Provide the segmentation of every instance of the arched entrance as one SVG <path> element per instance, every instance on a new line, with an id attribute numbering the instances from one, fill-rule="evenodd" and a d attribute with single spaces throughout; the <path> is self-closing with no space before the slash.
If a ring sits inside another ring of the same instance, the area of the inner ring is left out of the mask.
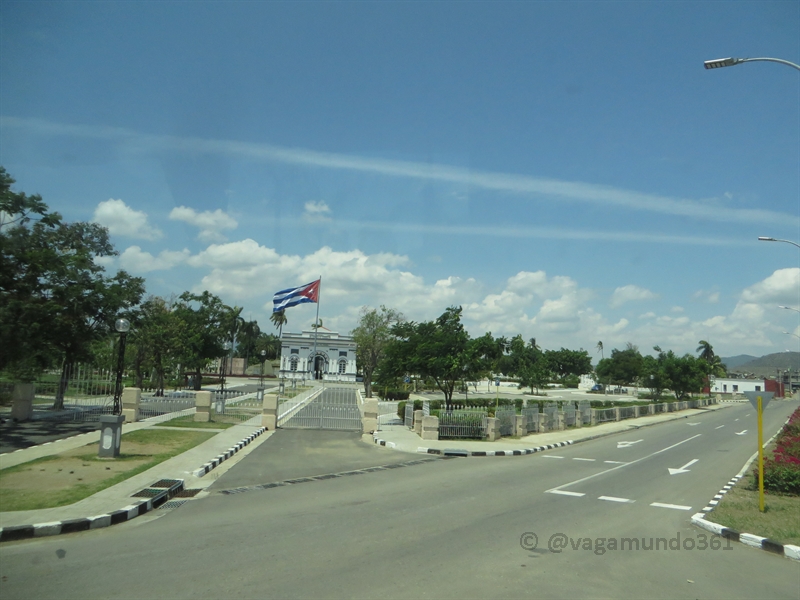
<path id="1" fill-rule="evenodd" d="M 314 358 L 313 379 L 318 380 L 323 379 L 325 371 L 326 361 L 324 356 L 319 354 Z"/>

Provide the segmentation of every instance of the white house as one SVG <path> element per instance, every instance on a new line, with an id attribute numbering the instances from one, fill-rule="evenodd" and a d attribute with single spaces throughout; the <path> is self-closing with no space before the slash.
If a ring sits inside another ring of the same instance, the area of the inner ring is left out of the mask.
<path id="1" fill-rule="evenodd" d="M 765 380 L 761 379 L 739 379 L 717 378 L 712 382 L 711 393 L 735 393 L 742 394 L 749 391 L 767 391 Z"/>
<path id="2" fill-rule="evenodd" d="M 311 330 L 300 333 L 283 333 L 281 337 L 281 356 L 279 377 L 287 379 L 316 379 L 329 381 L 356 382 L 356 344 L 351 336 L 346 336 L 320 327 L 316 335 L 316 355 L 315 350 L 315 332 Z"/>

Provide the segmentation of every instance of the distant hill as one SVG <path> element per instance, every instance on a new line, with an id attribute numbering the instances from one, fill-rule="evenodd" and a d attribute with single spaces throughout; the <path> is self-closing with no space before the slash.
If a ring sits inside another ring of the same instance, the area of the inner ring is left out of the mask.
<path id="1" fill-rule="evenodd" d="M 758 377 L 772 377 L 776 376 L 778 370 L 785 371 L 789 369 L 796 371 L 800 370 L 800 353 L 796 352 L 781 352 L 763 356 L 738 365 L 739 366 L 733 367 L 722 358 L 722 362 L 727 365 L 729 372 L 746 373 L 752 374 Z M 731 357 L 735 360 L 739 357 Z"/>
<path id="2" fill-rule="evenodd" d="M 726 357 L 721 357 L 722 363 L 726 365 L 729 371 L 738 367 L 739 366 L 758 359 L 758 357 L 749 355 L 741 354 L 743 355 L 739 355 L 725 358 Z"/>

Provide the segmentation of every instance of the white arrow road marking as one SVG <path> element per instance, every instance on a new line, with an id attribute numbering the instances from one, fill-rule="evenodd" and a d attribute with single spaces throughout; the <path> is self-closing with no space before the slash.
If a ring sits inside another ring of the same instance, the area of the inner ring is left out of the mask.
<path id="1" fill-rule="evenodd" d="M 714 429 L 719 429 L 724 427 L 724 425 L 721 425 L 717 427 Z"/>
<path id="2" fill-rule="evenodd" d="M 691 510 L 691 506 L 680 505 L 661 503 L 655 502 L 650 504 L 650 506 L 663 508 L 667 508 L 679 510 Z"/>
<path id="3" fill-rule="evenodd" d="M 691 423 L 686 423 L 690 426 L 696 426 L 700 424 L 699 422 L 689 422 Z"/>
<path id="4" fill-rule="evenodd" d="M 641 439 L 640 440 L 632 441 L 623 441 L 617 442 L 617 448 L 626 448 L 631 446 L 632 445 L 640 442 L 644 440 Z"/>
<path id="5" fill-rule="evenodd" d="M 699 461 L 699 459 L 693 459 L 681 467 L 676 469 L 672 468 L 668 468 L 669 474 L 672 475 L 680 473 L 684 473 L 689 472 L 688 467 Z"/>
<path id="6" fill-rule="evenodd" d="M 605 496 L 601 496 L 597 499 L 607 501 L 623 503 L 632 503 L 636 501 L 630 499 L 624 498 Z"/>
<path id="7" fill-rule="evenodd" d="M 746 429 L 741 432 L 736 433 L 736 435 L 744 435 L 747 431 Z"/>
<path id="8" fill-rule="evenodd" d="M 642 461 L 667 451 L 702 436 L 702 434 L 697 434 L 688 438 L 645 456 L 637 459 L 630 462 L 621 464 L 577 480 L 546 490 L 545 493 L 564 493 L 563 488 L 571 486 L 594 478 Z M 567 495 L 573 495 L 576 493 L 570 493 Z"/>
<path id="9" fill-rule="evenodd" d="M 585 495 L 584 493 L 570 492 L 571 491 L 560 490 L 554 489 L 556 490 L 548 490 L 547 493 L 549 493 L 570 496 L 581 497 Z"/>

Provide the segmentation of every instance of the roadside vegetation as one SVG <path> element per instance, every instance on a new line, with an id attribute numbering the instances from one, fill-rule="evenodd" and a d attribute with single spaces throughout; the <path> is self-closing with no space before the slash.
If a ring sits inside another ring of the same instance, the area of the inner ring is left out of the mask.
<path id="1" fill-rule="evenodd" d="M 761 513 L 759 509 L 758 474 L 757 464 L 725 495 L 720 503 L 706 518 L 733 530 L 762 536 L 784 544 L 800 545 L 800 408 L 793 414 L 774 441 L 765 451 L 764 470 L 765 512 Z"/>
<path id="2" fill-rule="evenodd" d="M 214 436 L 213 432 L 161 430 L 151 428 L 123 434 L 121 442 L 121 454 L 116 459 L 102 459 L 97 456 L 97 443 L 91 444 L 76 449 L 0 470 L 0 505 L 3 511 L 35 510 L 67 505 L 79 501 L 153 467 L 200 444 Z"/>

